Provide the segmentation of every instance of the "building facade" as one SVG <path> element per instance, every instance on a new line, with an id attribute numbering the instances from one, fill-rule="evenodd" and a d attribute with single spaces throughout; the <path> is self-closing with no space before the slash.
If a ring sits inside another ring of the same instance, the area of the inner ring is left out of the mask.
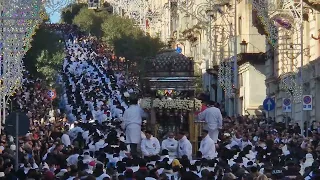
<path id="1" fill-rule="evenodd" d="M 319 79 L 320 49 L 320 43 L 319 39 L 320 31 L 320 14 L 319 9 L 315 7 L 306 5 L 304 13 L 303 30 L 303 38 L 302 47 L 303 51 L 302 58 L 300 53 L 294 60 L 300 60 L 297 64 L 298 67 L 301 68 L 301 62 L 303 62 L 302 69 L 297 73 L 301 73 L 301 81 L 304 83 L 301 90 L 303 95 L 311 95 L 313 99 L 312 103 L 313 107 L 311 111 L 302 111 L 303 101 L 293 102 L 293 97 L 282 89 L 280 85 L 281 81 L 280 77 L 284 74 L 283 70 L 284 63 L 281 58 L 282 54 L 278 52 L 274 52 L 274 58 L 268 58 L 265 67 L 267 71 L 267 78 L 266 82 L 267 88 L 267 95 L 274 98 L 276 102 L 276 107 L 274 111 L 270 112 L 270 117 L 274 117 L 278 121 L 282 121 L 286 117 L 290 117 L 294 123 L 295 122 L 299 123 L 302 125 L 306 122 L 316 121 L 320 121 L 320 111 L 319 107 L 320 103 L 320 83 Z M 292 100 L 292 112 L 287 113 L 283 112 L 283 98 L 288 98 Z"/>
<path id="2" fill-rule="evenodd" d="M 268 38 L 266 25 L 261 20 L 254 7 L 252 0 L 227 0 L 223 1 L 201 0 L 186 1 L 180 0 L 155 0 L 141 1 L 135 0 L 131 5 L 123 3 L 116 5 L 128 15 L 133 12 L 138 12 L 140 25 L 148 34 L 170 44 L 173 48 L 194 60 L 195 68 L 195 74 L 202 77 L 202 86 L 204 91 L 210 95 L 211 99 L 224 105 L 229 115 L 263 115 L 262 101 L 267 97 L 273 98 L 276 103 L 276 109 L 265 114 L 279 121 L 288 116 L 296 122 L 302 122 L 306 119 L 311 120 L 320 120 L 320 94 L 320 85 L 319 81 L 320 77 L 319 61 L 320 51 L 320 20 L 320 5 L 311 0 L 304 0 L 303 17 L 303 38 L 300 46 L 303 51 L 303 59 L 300 54 L 296 57 L 286 54 L 278 48 L 274 49 Z M 313 111 L 302 111 L 302 102 L 296 102 L 292 104 L 292 113 L 283 113 L 283 99 L 292 97 L 281 88 L 281 79 L 290 72 L 301 73 L 303 83 L 302 92 L 313 97 Z M 231 83 L 235 88 L 232 96 L 227 96 L 224 89 L 219 81 L 219 65 L 223 62 L 231 59 L 231 57 L 237 57 L 237 65 L 233 71 L 234 75 L 229 79 L 234 79 Z M 303 69 L 299 71 L 301 58 L 303 61 Z M 115 5 L 116 0 L 110 0 L 110 4 Z M 284 63 L 284 59 L 291 59 L 290 62 Z M 284 43 L 284 40 L 279 40 L 279 43 Z"/>

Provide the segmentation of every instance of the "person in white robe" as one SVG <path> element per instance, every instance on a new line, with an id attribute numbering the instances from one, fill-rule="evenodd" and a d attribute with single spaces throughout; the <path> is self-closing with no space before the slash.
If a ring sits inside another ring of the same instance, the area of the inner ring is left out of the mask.
<path id="1" fill-rule="evenodd" d="M 217 157 L 216 149 L 214 141 L 212 140 L 208 134 L 208 132 L 207 130 L 203 130 L 202 133 L 202 139 L 201 141 L 199 150 L 202 154 L 202 158 L 209 159 L 213 159 Z"/>
<path id="2" fill-rule="evenodd" d="M 141 147 L 142 155 L 147 158 L 148 157 L 156 156 L 159 155 L 160 151 L 160 145 L 159 140 L 155 137 L 153 137 L 151 132 L 149 131 L 147 131 L 145 132 L 146 138 L 141 141 Z"/>
<path id="3" fill-rule="evenodd" d="M 178 141 L 174 139 L 174 135 L 171 131 L 170 133 L 169 131 L 167 139 L 163 140 L 162 143 L 161 147 L 163 151 L 164 149 L 168 150 L 169 156 L 169 157 L 174 158 L 178 157 L 177 156 L 177 153 Z"/>
<path id="4" fill-rule="evenodd" d="M 184 132 L 179 132 L 177 136 L 178 142 L 178 157 L 180 158 L 185 155 L 187 156 L 189 160 L 192 160 L 192 146 L 191 142 L 186 138 L 188 137 L 186 137 Z"/>
<path id="5" fill-rule="evenodd" d="M 68 132 L 64 132 L 64 133 L 61 138 L 61 141 L 65 146 L 66 147 L 70 146 L 71 144 L 70 136 L 66 133 Z"/>
<path id="6" fill-rule="evenodd" d="M 204 119 L 206 124 L 205 125 L 205 129 L 208 130 L 209 134 L 209 135 L 216 144 L 217 142 L 219 133 L 219 129 L 223 128 L 222 127 L 223 120 L 221 112 L 219 108 L 214 107 L 214 103 L 213 101 L 209 101 L 208 105 L 209 107 L 202 112 L 198 114 L 198 119 Z"/>
<path id="7" fill-rule="evenodd" d="M 132 155 L 137 155 L 137 147 L 141 142 L 141 133 L 142 117 L 145 117 L 146 115 L 142 108 L 138 105 L 138 99 L 134 98 L 130 98 L 130 104 L 131 104 L 128 109 L 126 109 L 123 115 L 122 120 L 122 127 L 125 131 L 126 137 L 126 143 L 130 145 L 130 150 Z"/>

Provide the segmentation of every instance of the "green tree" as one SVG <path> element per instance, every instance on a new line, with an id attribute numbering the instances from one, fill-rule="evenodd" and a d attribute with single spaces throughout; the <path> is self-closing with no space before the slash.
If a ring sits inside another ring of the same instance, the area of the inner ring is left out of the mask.
<path id="1" fill-rule="evenodd" d="M 112 44 L 115 39 L 119 39 L 123 36 L 133 37 L 132 36 L 136 37 L 138 36 L 142 36 L 143 34 L 142 30 L 135 26 L 133 20 L 126 18 L 114 15 L 110 16 L 104 21 L 104 22 L 101 27 L 103 32 L 103 35 L 102 40 L 108 43 Z"/>
<path id="2" fill-rule="evenodd" d="M 87 4 L 85 3 L 73 3 L 75 4 L 71 4 L 66 7 L 62 9 L 61 14 L 61 22 L 63 23 L 72 24 L 74 19 L 78 14 L 82 8 L 87 8 Z"/>
<path id="3" fill-rule="evenodd" d="M 42 50 L 40 55 L 37 57 L 37 61 L 36 65 L 38 73 L 40 73 L 42 77 L 44 77 L 47 82 L 55 82 L 57 75 L 59 71 L 62 67 L 62 65 L 64 58 L 65 55 L 63 51 L 58 51 L 52 54 L 47 50 Z"/>
<path id="4" fill-rule="evenodd" d="M 86 8 L 82 8 L 78 14 L 75 17 L 73 21 L 73 23 L 80 27 L 80 29 L 86 32 L 90 33 L 95 36 L 99 38 L 103 35 L 102 34 L 101 26 L 105 19 L 107 19 L 108 15 L 109 14 L 104 11 L 97 11 L 90 9 Z"/>
<path id="5" fill-rule="evenodd" d="M 139 65 L 143 65 L 144 60 L 145 58 L 155 56 L 159 51 L 161 49 L 165 46 L 164 45 L 158 38 L 153 38 L 149 36 L 144 35 L 136 36 L 137 37 L 126 35 L 121 35 L 120 37 L 113 40 L 112 43 L 114 47 L 115 52 L 118 56 L 122 56 L 125 57 L 130 60 L 135 62 Z"/>
<path id="6" fill-rule="evenodd" d="M 33 40 L 31 43 L 31 47 L 27 52 L 24 58 L 24 63 L 25 67 L 30 73 L 32 75 L 36 77 L 45 77 L 43 76 L 47 73 L 43 73 L 38 71 L 39 65 L 38 59 L 42 54 L 44 57 L 43 51 L 46 51 L 48 55 L 50 57 L 58 52 L 63 52 L 64 47 L 63 44 L 63 39 L 57 34 L 46 29 L 45 28 L 44 26 L 40 26 L 36 31 L 35 35 L 33 36 Z M 52 59 L 47 59 L 50 60 Z"/>
<path id="7" fill-rule="evenodd" d="M 145 33 L 138 27 L 134 23 L 131 19 L 125 18 L 119 16 L 113 15 L 114 16 L 109 16 L 107 20 L 102 24 L 102 28 L 103 34 L 102 40 L 106 42 L 113 47 L 116 55 L 124 57 L 132 63 L 130 64 L 135 64 L 138 69 L 143 70 L 144 64 L 144 59 L 148 57 L 154 56 L 160 49 L 164 47 L 164 44 L 157 38 L 153 38 L 149 36 L 145 35 Z"/>

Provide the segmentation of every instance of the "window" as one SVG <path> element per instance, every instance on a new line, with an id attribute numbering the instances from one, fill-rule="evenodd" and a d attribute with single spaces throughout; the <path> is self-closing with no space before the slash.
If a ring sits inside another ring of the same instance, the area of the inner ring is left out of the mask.
<path id="1" fill-rule="evenodd" d="M 242 87 L 243 85 L 243 74 L 242 72 L 239 76 L 239 86 Z"/>
<path id="2" fill-rule="evenodd" d="M 238 18 L 238 34 L 241 35 L 242 33 L 242 18 L 240 15 Z"/>

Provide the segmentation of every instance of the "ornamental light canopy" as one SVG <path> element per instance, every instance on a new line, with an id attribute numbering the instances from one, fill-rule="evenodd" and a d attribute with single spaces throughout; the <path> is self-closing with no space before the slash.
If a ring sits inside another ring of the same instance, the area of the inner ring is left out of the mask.
<path id="1" fill-rule="evenodd" d="M 5 96 L 10 96 L 21 86 L 23 67 L 23 63 L 22 59 L 25 54 L 30 47 L 30 43 L 32 39 L 35 29 L 41 20 L 42 5 L 40 0 L 2 0 L 0 3 L 1 14 L 0 17 L 1 21 L 0 25 L 1 31 L 0 36 L 1 50 L 0 73 L 1 71 L 0 78 L 1 83 L 0 86 L 0 97 L 1 101 Z"/>

